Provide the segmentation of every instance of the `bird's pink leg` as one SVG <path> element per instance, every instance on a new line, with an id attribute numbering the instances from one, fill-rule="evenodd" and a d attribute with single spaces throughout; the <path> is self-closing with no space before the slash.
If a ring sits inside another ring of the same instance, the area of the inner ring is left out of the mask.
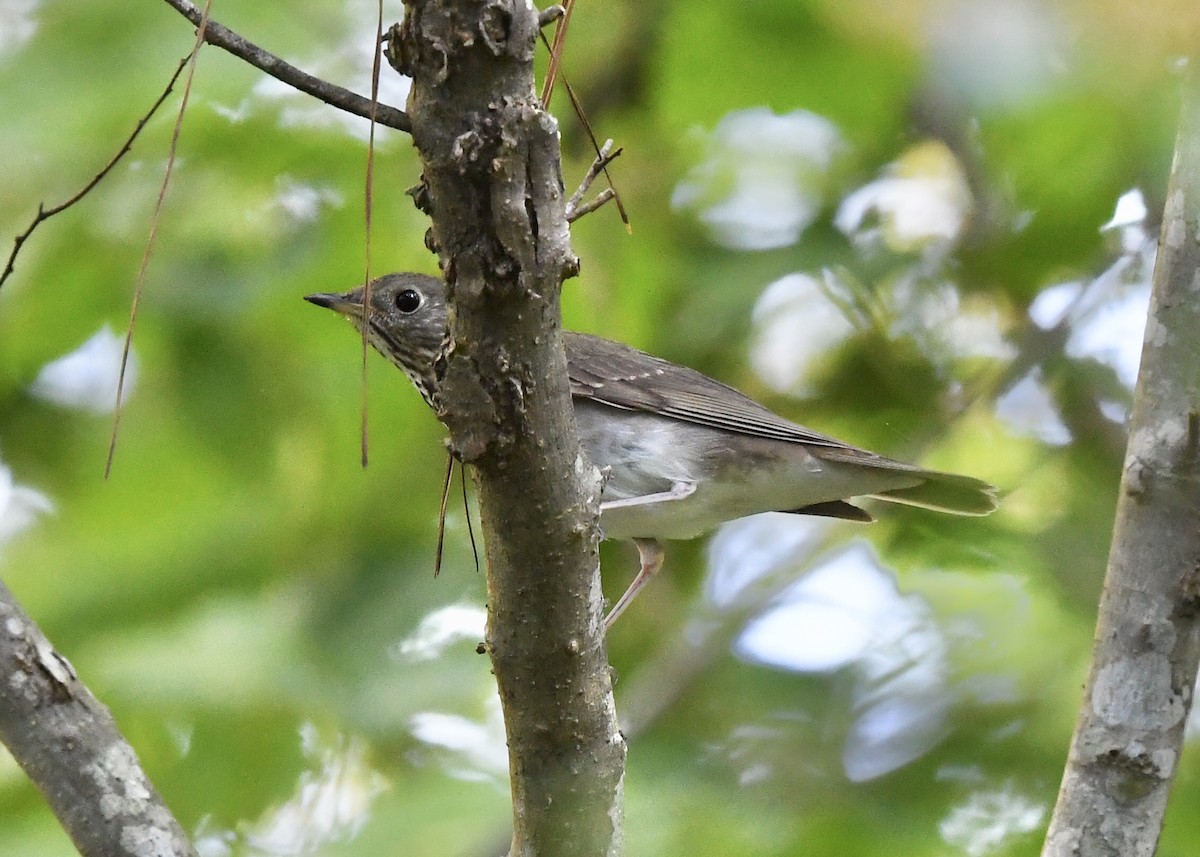
<path id="1" fill-rule="evenodd" d="M 665 554 L 662 546 L 656 539 L 636 538 L 634 541 L 638 549 L 641 567 L 639 572 L 625 592 L 612 607 L 605 619 L 605 626 L 606 630 L 611 627 L 616 620 L 632 602 L 639 591 L 662 566 Z"/>

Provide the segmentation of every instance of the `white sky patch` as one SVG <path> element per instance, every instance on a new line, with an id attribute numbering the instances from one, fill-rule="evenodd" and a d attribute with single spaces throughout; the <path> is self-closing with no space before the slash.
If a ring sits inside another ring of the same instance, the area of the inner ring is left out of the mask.
<path id="1" fill-rule="evenodd" d="M 823 357 L 859 330 L 873 324 L 860 307 L 856 289 L 837 272 L 826 269 L 817 276 L 791 273 L 770 284 L 757 299 L 752 316 L 756 335 L 750 345 L 750 360 L 759 376 L 774 389 L 794 395 L 809 395 Z M 903 277 L 876 293 L 876 310 L 889 319 L 888 336 L 910 337 L 935 364 L 973 356 L 1012 360 L 1017 350 L 1004 336 L 1001 312 L 987 295 L 973 295 L 965 301 L 953 282 L 930 282 L 919 277 Z"/>
<path id="2" fill-rule="evenodd" d="M 909 252 L 935 245 L 948 246 L 960 236 L 974 204 L 965 174 L 952 152 L 941 141 L 925 141 L 911 147 L 885 168 L 883 176 L 851 193 L 842 200 L 834 220 L 837 228 L 860 245 L 869 247 L 881 243 L 896 252 Z"/>
<path id="3" fill-rule="evenodd" d="M 483 639 L 486 623 L 486 611 L 476 606 L 457 604 L 438 609 L 425 616 L 415 631 L 392 648 L 393 657 L 398 660 L 412 662 L 434 660 L 453 645 L 468 640 L 477 641 Z"/>
<path id="4" fill-rule="evenodd" d="M 281 175 L 276 178 L 276 195 L 274 203 L 298 224 L 308 223 L 318 220 L 322 207 L 339 208 L 344 205 L 344 196 L 334 187 L 305 183 L 287 175 Z"/>
<path id="5" fill-rule="evenodd" d="M 1144 198 L 1140 189 L 1135 188 L 1123 194 L 1118 199 L 1113 216 L 1107 223 L 1100 227 L 1101 232 L 1132 226 L 1141 227 L 1145 222 L 1148 212 Z"/>
<path id="6" fill-rule="evenodd" d="M 1046 811 L 1045 806 L 1016 791 L 1010 784 L 999 790 L 978 791 L 969 796 L 966 801 L 953 808 L 939 824 L 939 832 L 946 843 L 959 848 L 970 857 L 982 857 L 1000 850 L 1011 837 L 1030 833 L 1040 827 Z"/>
<path id="7" fill-rule="evenodd" d="M 1124 193 L 1117 202 L 1113 216 L 1100 231 L 1119 231 L 1122 253 L 1105 271 L 1089 282 L 1071 281 L 1047 287 L 1034 298 L 1028 310 L 1030 317 L 1040 328 L 1048 330 L 1064 324 L 1071 329 L 1065 352 L 1074 359 L 1092 358 L 1111 367 L 1125 386 L 1132 390 L 1138 373 L 1151 293 L 1151 280 L 1156 254 L 1156 243 L 1146 234 L 1145 219 L 1148 213 L 1141 192 L 1136 189 Z"/>
<path id="8" fill-rule="evenodd" d="M 506 781 L 508 769 L 508 753 L 499 697 L 494 693 L 488 698 L 484 720 L 475 721 L 461 715 L 438 712 L 419 712 L 410 718 L 410 731 L 415 738 L 432 748 L 439 750 L 440 763 L 450 776 L 466 781 Z"/>
<path id="9" fill-rule="evenodd" d="M 280 114 L 280 126 L 284 128 L 320 128 L 340 126 L 353 137 L 365 142 L 369 139 L 370 131 L 369 120 L 315 100 L 310 96 L 290 90 L 295 97 L 292 103 L 285 105 Z M 402 109 L 407 102 L 412 83 L 411 78 L 398 75 L 385 64 L 381 70 L 378 95 L 379 103 Z M 355 82 L 346 87 L 366 97 L 370 97 L 369 66 L 367 76 L 355 75 Z M 376 135 L 376 146 L 387 141 L 387 132 L 377 128 Z"/>
<path id="10" fill-rule="evenodd" d="M 705 140 L 703 160 L 692 168 L 676 187 L 672 196 L 672 208 L 693 212 L 707 228 L 713 242 L 738 250 L 759 250 L 788 246 L 796 243 L 824 206 L 828 175 L 844 145 L 838 128 L 826 118 L 802 110 L 780 115 L 763 107 L 728 113 Z"/>
<path id="11" fill-rule="evenodd" d="M 751 622 L 735 643 L 735 653 L 752 661 L 797 672 L 827 672 L 847 666 L 863 655 L 877 633 L 879 621 L 894 611 L 901 599 L 890 576 L 879 568 L 871 551 L 865 544 L 857 544 L 833 557 L 803 577 L 787 590 L 773 607 Z"/>
<path id="12" fill-rule="evenodd" d="M 1104 399 L 1100 399 L 1097 404 L 1102 414 L 1111 421 L 1119 425 L 1123 425 L 1128 421 L 1130 405 L 1127 403 Z"/>
<path id="13" fill-rule="evenodd" d="M 39 25 L 34 13 L 40 4 L 39 0 L 0 0 L 0 59 L 21 49 L 36 33 Z"/>
<path id="14" fill-rule="evenodd" d="M 844 772 L 851 781 L 863 782 L 885 775 L 919 758 L 946 738 L 951 733 L 950 714 L 952 699 L 947 680 L 947 644 L 927 604 L 917 596 L 907 596 L 899 610 L 894 610 L 882 624 L 869 649 L 856 665 L 852 712 L 854 719 L 844 744 L 842 756 Z"/>
<path id="15" fill-rule="evenodd" d="M 387 788 L 387 780 L 368 765 L 365 745 L 359 739 L 339 737 L 332 746 L 322 746 L 314 726 L 306 724 L 300 728 L 305 752 L 312 762 L 312 768 L 300 775 L 294 796 L 282 805 L 269 811 L 245 831 L 245 839 L 251 847 L 269 855 L 296 855 L 317 853 L 323 846 L 353 838 L 367 821 L 372 801 Z"/>
<path id="16" fill-rule="evenodd" d="M 978 296 L 968 302 L 964 301 L 957 286 L 948 282 L 933 283 L 910 279 L 896 282 L 890 294 L 892 322 L 889 332 L 893 337 L 907 336 L 912 338 L 933 362 L 940 363 L 947 357 L 987 357 L 1012 361 L 1017 355 L 1017 348 L 1004 339 L 1000 311 L 985 296 Z"/>
<path id="17" fill-rule="evenodd" d="M 1082 292 L 1083 284 L 1079 282 L 1067 282 L 1048 287 L 1035 296 L 1028 309 L 1028 313 L 1032 321 L 1042 330 L 1051 330 L 1065 319 Z"/>
<path id="18" fill-rule="evenodd" d="M 789 274 L 770 284 L 756 302 L 752 316 L 755 335 L 750 347 L 751 362 L 759 376 L 775 390 L 795 395 L 807 395 L 823 357 L 860 329 L 871 326 L 852 285 L 836 272 L 825 270 L 817 277 L 802 273 Z M 959 358 L 978 357 L 1012 360 L 1018 351 L 1005 337 L 1001 311 L 987 295 L 974 295 L 964 300 L 955 284 L 912 277 L 899 279 L 874 295 L 879 316 L 889 319 L 887 334 L 895 338 L 908 337 L 937 365 Z"/>
<path id="19" fill-rule="evenodd" d="M 236 840 L 236 834 L 230 830 L 218 828 L 212 823 L 211 817 L 207 816 L 201 820 L 192 836 L 194 846 L 198 857 L 230 857 L 233 853 L 233 847 Z"/>
<path id="20" fill-rule="evenodd" d="M 1193 705 L 1185 725 L 1185 740 L 1189 741 L 1193 741 L 1200 737 L 1200 706 Z M 1197 682 L 1200 682 L 1200 675 L 1198 675 Z"/>
<path id="21" fill-rule="evenodd" d="M 1092 357 L 1112 367 L 1122 382 L 1131 390 L 1135 384 L 1139 368 L 1150 295 L 1150 283 L 1147 283 L 1114 296 L 1094 308 L 1080 323 L 1075 324 L 1066 349 L 1068 355 L 1074 357 Z"/>
<path id="22" fill-rule="evenodd" d="M 865 781 L 881 776 L 914 760 L 942 741 L 950 731 L 948 719 L 952 699 L 947 683 L 947 643 L 929 605 L 922 597 L 899 593 L 893 575 L 881 566 L 868 544 L 857 541 L 824 561 L 785 591 L 774 604 L 749 623 L 734 644 L 734 652 L 748 661 L 797 672 L 821 673 L 850 668 L 853 676 L 852 720 L 843 747 L 843 768 L 850 781 Z M 761 566 L 763 557 L 751 559 Z"/>
<path id="23" fill-rule="evenodd" d="M 52 513 L 54 509 L 53 503 L 47 496 L 32 488 L 16 484 L 10 468 L 0 462 L 0 545 L 10 540 L 18 534 L 32 525 L 40 515 Z"/>
<path id="24" fill-rule="evenodd" d="M 803 556 L 815 548 L 829 522 L 814 517 L 772 513 L 765 513 L 734 520 L 723 524 L 710 540 L 708 550 L 708 574 L 705 581 L 706 596 L 715 607 L 723 609 L 736 606 L 749 590 L 779 573 L 781 568 L 792 565 L 796 556 Z"/>
<path id="25" fill-rule="evenodd" d="M 767 286 L 756 302 L 752 315 L 756 336 L 750 350 L 752 365 L 761 378 L 775 390 L 797 394 L 807 393 L 808 373 L 813 363 L 852 334 L 855 328 L 838 305 L 829 299 L 819 280 L 806 274 L 794 273 L 785 276 Z"/>
<path id="26" fill-rule="evenodd" d="M 34 397 L 64 407 L 88 411 L 97 414 L 111 413 L 115 403 L 124 340 L 117 335 L 106 325 L 76 350 L 43 366 L 29 391 Z M 125 378 L 122 403 L 126 402 L 136 386 L 138 371 L 137 356 L 131 348 Z"/>
<path id="27" fill-rule="evenodd" d="M 985 2 L 958 2 L 936 6 L 929 39 L 932 69 L 929 76 L 974 106 L 1015 106 L 1034 98 L 1053 84 L 1059 72 L 1068 67 L 1071 58 L 1065 53 L 1073 42 L 1062 14 L 1051 5 L 1032 0 L 989 0 Z"/>
<path id="28" fill-rule="evenodd" d="M 350 31 L 348 37 L 339 43 L 323 46 L 320 52 L 305 58 L 285 57 L 289 63 L 321 79 L 333 82 L 366 98 L 370 96 L 372 67 L 376 42 L 374 5 L 358 0 L 348 0 L 339 7 L 345 18 L 345 27 L 330 25 L 330 32 Z M 365 142 L 369 136 L 369 123 L 367 119 L 331 106 L 268 75 L 264 74 L 253 86 L 249 95 L 233 106 L 211 103 L 212 109 L 232 123 L 243 122 L 260 109 L 278 111 L 278 121 L 281 128 L 342 128 L 352 136 Z M 385 61 L 381 63 L 378 97 L 380 103 L 402 109 L 407 102 L 412 80 L 397 74 Z M 387 137 L 376 131 L 376 145 L 386 142 Z"/>
<path id="29" fill-rule="evenodd" d="M 1053 398 L 1042 382 L 1040 371 L 1035 370 L 1025 376 L 996 401 L 996 415 L 1014 431 L 1020 434 L 1032 436 L 1049 445 L 1058 446 L 1066 445 L 1071 439 L 1070 431 L 1062 421 Z"/>

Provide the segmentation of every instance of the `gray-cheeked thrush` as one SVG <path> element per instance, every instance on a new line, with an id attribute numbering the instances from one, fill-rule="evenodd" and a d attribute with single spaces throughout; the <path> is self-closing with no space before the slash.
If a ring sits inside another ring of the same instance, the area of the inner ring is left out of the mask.
<path id="1" fill-rule="evenodd" d="M 642 569 L 605 619 L 610 626 L 663 563 L 662 539 L 693 539 L 723 522 L 769 510 L 870 522 L 871 514 L 847 502 L 847 498 L 866 497 L 960 515 L 987 515 L 998 506 L 994 487 L 975 478 L 923 469 L 860 449 L 786 420 L 738 391 L 700 373 L 604 338 L 568 331 L 563 334 L 575 416 L 581 443 L 593 463 L 608 472 L 601 504 L 601 526 L 605 537 L 636 541 Z M 369 339 L 375 348 L 405 372 L 431 405 L 436 395 L 435 363 L 447 331 L 446 287 L 440 279 L 415 273 L 394 273 L 372 282 Z M 361 329 L 363 322 L 362 287 L 343 294 L 313 294 L 305 300 L 340 313 Z"/>

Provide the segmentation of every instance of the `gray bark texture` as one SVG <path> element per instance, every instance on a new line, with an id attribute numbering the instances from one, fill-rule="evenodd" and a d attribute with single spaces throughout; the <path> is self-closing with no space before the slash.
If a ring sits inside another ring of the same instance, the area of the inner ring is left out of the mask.
<path id="1" fill-rule="evenodd" d="M 1061 788 L 1042 852 L 1044 856 L 1147 857 L 1155 852 L 1172 781 L 1177 769 L 1200 661 L 1200 87 L 1193 72 L 1187 84 L 1163 222 L 1111 548 L 1089 674 Z"/>
<path id="2" fill-rule="evenodd" d="M 18 606 L 7 587 L 0 583 L 0 739 L 41 792 L 82 856 L 93 857 L 196 857 L 188 838 L 142 770 L 136 754 L 120 734 L 109 712 L 82 683 L 68 662 L 53 647 L 32 619 Z"/>
<path id="3" fill-rule="evenodd" d="M 535 95 L 532 64 L 538 27 L 538 10 L 520 0 L 408 0 L 404 22 L 389 33 L 388 61 L 414 80 L 408 107 L 414 141 L 425 169 L 414 199 L 433 219 L 426 243 L 438 253 L 449 291 L 450 333 L 440 361 L 439 417 L 450 430 L 453 451 L 472 466 L 478 489 L 488 568 L 488 649 L 499 689 L 507 731 L 513 806 L 512 857 L 620 853 L 625 742 L 617 725 L 603 632 L 598 547 L 599 473 L 581 454 L 574 423 L 560 332 L 559 300 L 562 280 L 578 270 L 565 219 L 557 124 Z"/>

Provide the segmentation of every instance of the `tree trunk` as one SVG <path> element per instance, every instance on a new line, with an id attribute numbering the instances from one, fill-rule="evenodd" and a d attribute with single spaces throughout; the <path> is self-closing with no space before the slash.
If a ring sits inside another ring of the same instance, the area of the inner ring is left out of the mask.
<path id="1" fill-rule="evenodd" d="M 488 647 L 502 700 L 508 738 L 514 825 L 512 855 L 602 855 L 620 852 L 624 741 L 617 726 L 603 633 L 598 554 L 599 473 L 581 455 L 572 412 L 560 331 L 559 299 L 562 280 L 577 270 L 565 219 L 557 125 L 535 96 L 532 65 L 539 20 L 534 6 L 512 0 L 415 0 L 406 4 L 405 22 L 390 33 L 389 60 L 414 80 L 409 106 L 413 137 L 425 169 L 415 200 L 433 219 L 427 242 L 439 253 L 450 296 L 450 337 L 440 362 L 439 416 L 450 430 L 454 452 L 473 467 L 478 489 L 488 565 Z"/>
<path id="2" fill-rule="evenodd" d="M 1092 663 L 1061 789 L 1042 854 L 1046 857 L 1073 855 L 1134 857 L 1154 854 L 1170 789 L 1178 764 L 1200 658 L 1200 338 L 1200 97 L 1195 73 L 1187 84 L 1163 222 L 1113 538 L 1099 615 Z"/>

